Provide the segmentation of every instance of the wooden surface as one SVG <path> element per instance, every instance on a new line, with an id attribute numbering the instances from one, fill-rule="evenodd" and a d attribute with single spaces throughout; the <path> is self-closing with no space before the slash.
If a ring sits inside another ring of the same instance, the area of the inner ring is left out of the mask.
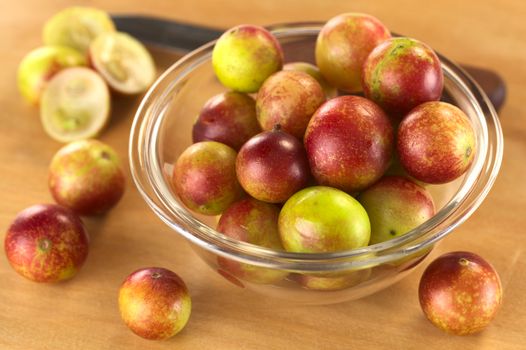
<path id="1" fill-rule="evenodd" d="M 432 255 L 454 250 L 469 250 L 480 254 L 492 263 L 500 273 L 504 288 L 503 306 L 493 323 L 481 334 L 465 337 L 448 336 L 435 328 L 421 314 L 417 298 L 417 286 L 424 265 L 396 285 L 365 299 L 331 306 L 308 307 L 279 303 L 232 287 L 197 258 L 183 239 L 168 229 L 147 207 L 129 179 L 126 194 L 117 207 L 104 217 L 86 220 L 92 239 L 91 250 L 86 264 L 77 277 L 69 282 L 55 285 L 43 285 L 25 281 L 10 268 L 4 254 L 0 254 L 0 349 L 357 349 L 524 349 L 526 341 L 526 262 L 524 237 L 526 200 L 526 46 L 523 41 L 526 36 L 526 2 L 515 0 L 492 2 L 446 0 L 424 4 L 420 1 L 238 1 L 130 0 L 126 1 L 95 0 L 76 2 L 100 7 L 114 13 L 145 13 L 225 28 L 242 22 L 261 24 L 308 20 L 325 20 L 341 12 L 358 11 L 370 13 L 378 17 L 392 30 L 423 40 L 453 60 L 494 69 L 503 76 L 509 89 L 508 99 L 500 114 L 505 136 L 505 153 L 501 173 L 493 189 L 478 211 L 448 238 Z M 32 204 L 52 201 L 47 188 L 47 167 L 51 157 L 61 145 L 46 137 L 40 125 L 37 110 L 24 104 L 16 90 L 16 68 L 23 55 L 41 43 L 41 28 L 47 18 L 71 2 L 64 0 L 1 0 L 0 5 L 0 77 L 0 230 L 4 233 L 17 212 Z M 167 342 L 146 341 L 132 334 L 121 322 L 117 307 L 117 290 L 125 276 L 137 268 L 156 265 L 170 268 L 182 276 L 188 284 L 193 300 L 192 316 L 185 330 Z M 112 123 L 100 138 L 114 147 L 126 161 L 128 133 L 139 98 L 121 98 L 115 102 Z"/>

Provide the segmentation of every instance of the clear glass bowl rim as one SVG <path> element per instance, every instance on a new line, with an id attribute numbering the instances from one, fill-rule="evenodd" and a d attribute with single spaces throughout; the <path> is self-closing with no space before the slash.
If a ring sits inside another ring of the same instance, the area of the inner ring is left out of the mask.
<path id="1" fill-rule="evenodd" d="M 145 201 L 164 223 L 196 245 L 218 255 L 245 263 L 268 268 L 281 269 L 297 272 L 320 272 L 358 269 L 392 262 L 422 251 L 443 238 L 467 219 L 480 205 L 493 185 L 500 168 L 503 152 L 503 134 L 497 114 L 489 99 L 477 83 L 461 68 L 439 53 L 445 77 L 455 82 L 462 90 L 476 111 L 483 130 L 483 142 L 479 142 L 477 155 L 460 188 L 451 200 L 428 221 L 404 235 L 388 241 L 354 250 L 329 253 L 295 253 L 273 250 L 238 241 L 225 236 L 200 222 L 185 208 L 176 201 L 162 178 L 162 169 L 157 151 L 158 132 L 154 131 L 162 119 L 161 109 L 168 103 L 171 95 L 178 88 L 177 84 L 197 66 L 210 59 L 215 40 L 189 53 L 175 63 L 162 74 L 145 95 L 136 113 L 130 133 L 129 148 L 130 169 L 135 184 Z M 282 24 L 266 27 L 280 39 L 302 35 L 316 35 L 322 26 L 323 22 L 299 22 Z"/>

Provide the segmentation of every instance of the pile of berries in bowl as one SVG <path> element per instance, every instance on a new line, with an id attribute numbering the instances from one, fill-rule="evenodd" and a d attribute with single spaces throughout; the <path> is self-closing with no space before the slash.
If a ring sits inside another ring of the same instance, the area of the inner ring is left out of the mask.
<path id="1" fill-rule="evenodd" d="M 437 243 L 472 214 L 486 196 L 498 172 L 502 156 L 502 135 L 496 114 L 487 97 L 465 72 L 422 42 L 408 37 L 393 37 L 380 20 L 365 14 L 343 14 L 323 23 L 286 24 L 268 29 L 246 24 L 228 30 L 219 39 L 192 52 L 169 68 L 147 93 L 137 113 L 130 137 L 130 159 L 134 181 L 148 204 L 165 223 L 189 240 L 193 248 L 212 268 L 236 286 L 301 303 L 326 304 L 359 298 L 387 287 L 409 273 L 427 256 Z"/>

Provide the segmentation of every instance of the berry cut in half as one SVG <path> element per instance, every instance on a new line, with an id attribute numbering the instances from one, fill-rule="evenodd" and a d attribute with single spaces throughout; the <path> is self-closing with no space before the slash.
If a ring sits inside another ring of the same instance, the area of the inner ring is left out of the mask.
<path id="1" fill-rule="evenodd" d="M 92 65 L 102 76 L 111 88 L 117 92 L 128 95 L 137 94 L 146 91 L 153 82 L 156 75 L 156 68 L 152 57 L 148 51 L 141 42 L 126 33 L 118 32 L 110 32 L 99 36 L 91 43 L 89 51 L 89 58 Z"/>
<path id="2" fill-rule="evenodd" d="M 110 95 L 109 90 L 103 79 L 91 69 L 80 67 L 64 69 L 52 78 L 42 95 L 40 110 L 41 119 L 45 132 L 54 139 L 61 142 L 65 142 L 94 137 L 103 129 L 109 119 L 110 111 Z"/>

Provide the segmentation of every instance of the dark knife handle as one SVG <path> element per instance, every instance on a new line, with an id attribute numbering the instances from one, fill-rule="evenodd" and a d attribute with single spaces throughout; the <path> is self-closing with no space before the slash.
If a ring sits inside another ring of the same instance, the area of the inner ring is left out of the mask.
<path id="1" fill-rule="evenodd" d="M 506 85 L 504 80 L 499 74 L 492 70 L 473 66 L 469 65 L 461 64 L 460 66 L 477 82 L 484 91 L 493 105 L 497 113 L 503 105 L 505 101 L 506 97 Z"/>
<path id="2" fill-rule="evenodd" d="M 218 29 L 202 26 L 178 22 L 161 18 L 132 15 L 113 15 L 112 17 L 119 31 L 127 32 L 143 42 L 181 51 L 184 52 L 189 52 L 219 37 L 223 31 Z M 487 95 L 497 111 L 498 111 L 505 101 L 506 95 L 506 86 L 504 80 L 494 71 L 487 69 L 479 68 L 467 65 L 461 65 L 481 87 Z"/>
<path id="3" fill-rule="evenodd" d="M 118 30 L 128 33 L 143 42 L 152 44 L 168 48 L 189 52 L 213 40 L 215 40 L 221 35 L 223 31 L 198 25 L 187 24 L 171 20 L 153 17 L 130 15 L 112 15 L 112 18 Z"/>

